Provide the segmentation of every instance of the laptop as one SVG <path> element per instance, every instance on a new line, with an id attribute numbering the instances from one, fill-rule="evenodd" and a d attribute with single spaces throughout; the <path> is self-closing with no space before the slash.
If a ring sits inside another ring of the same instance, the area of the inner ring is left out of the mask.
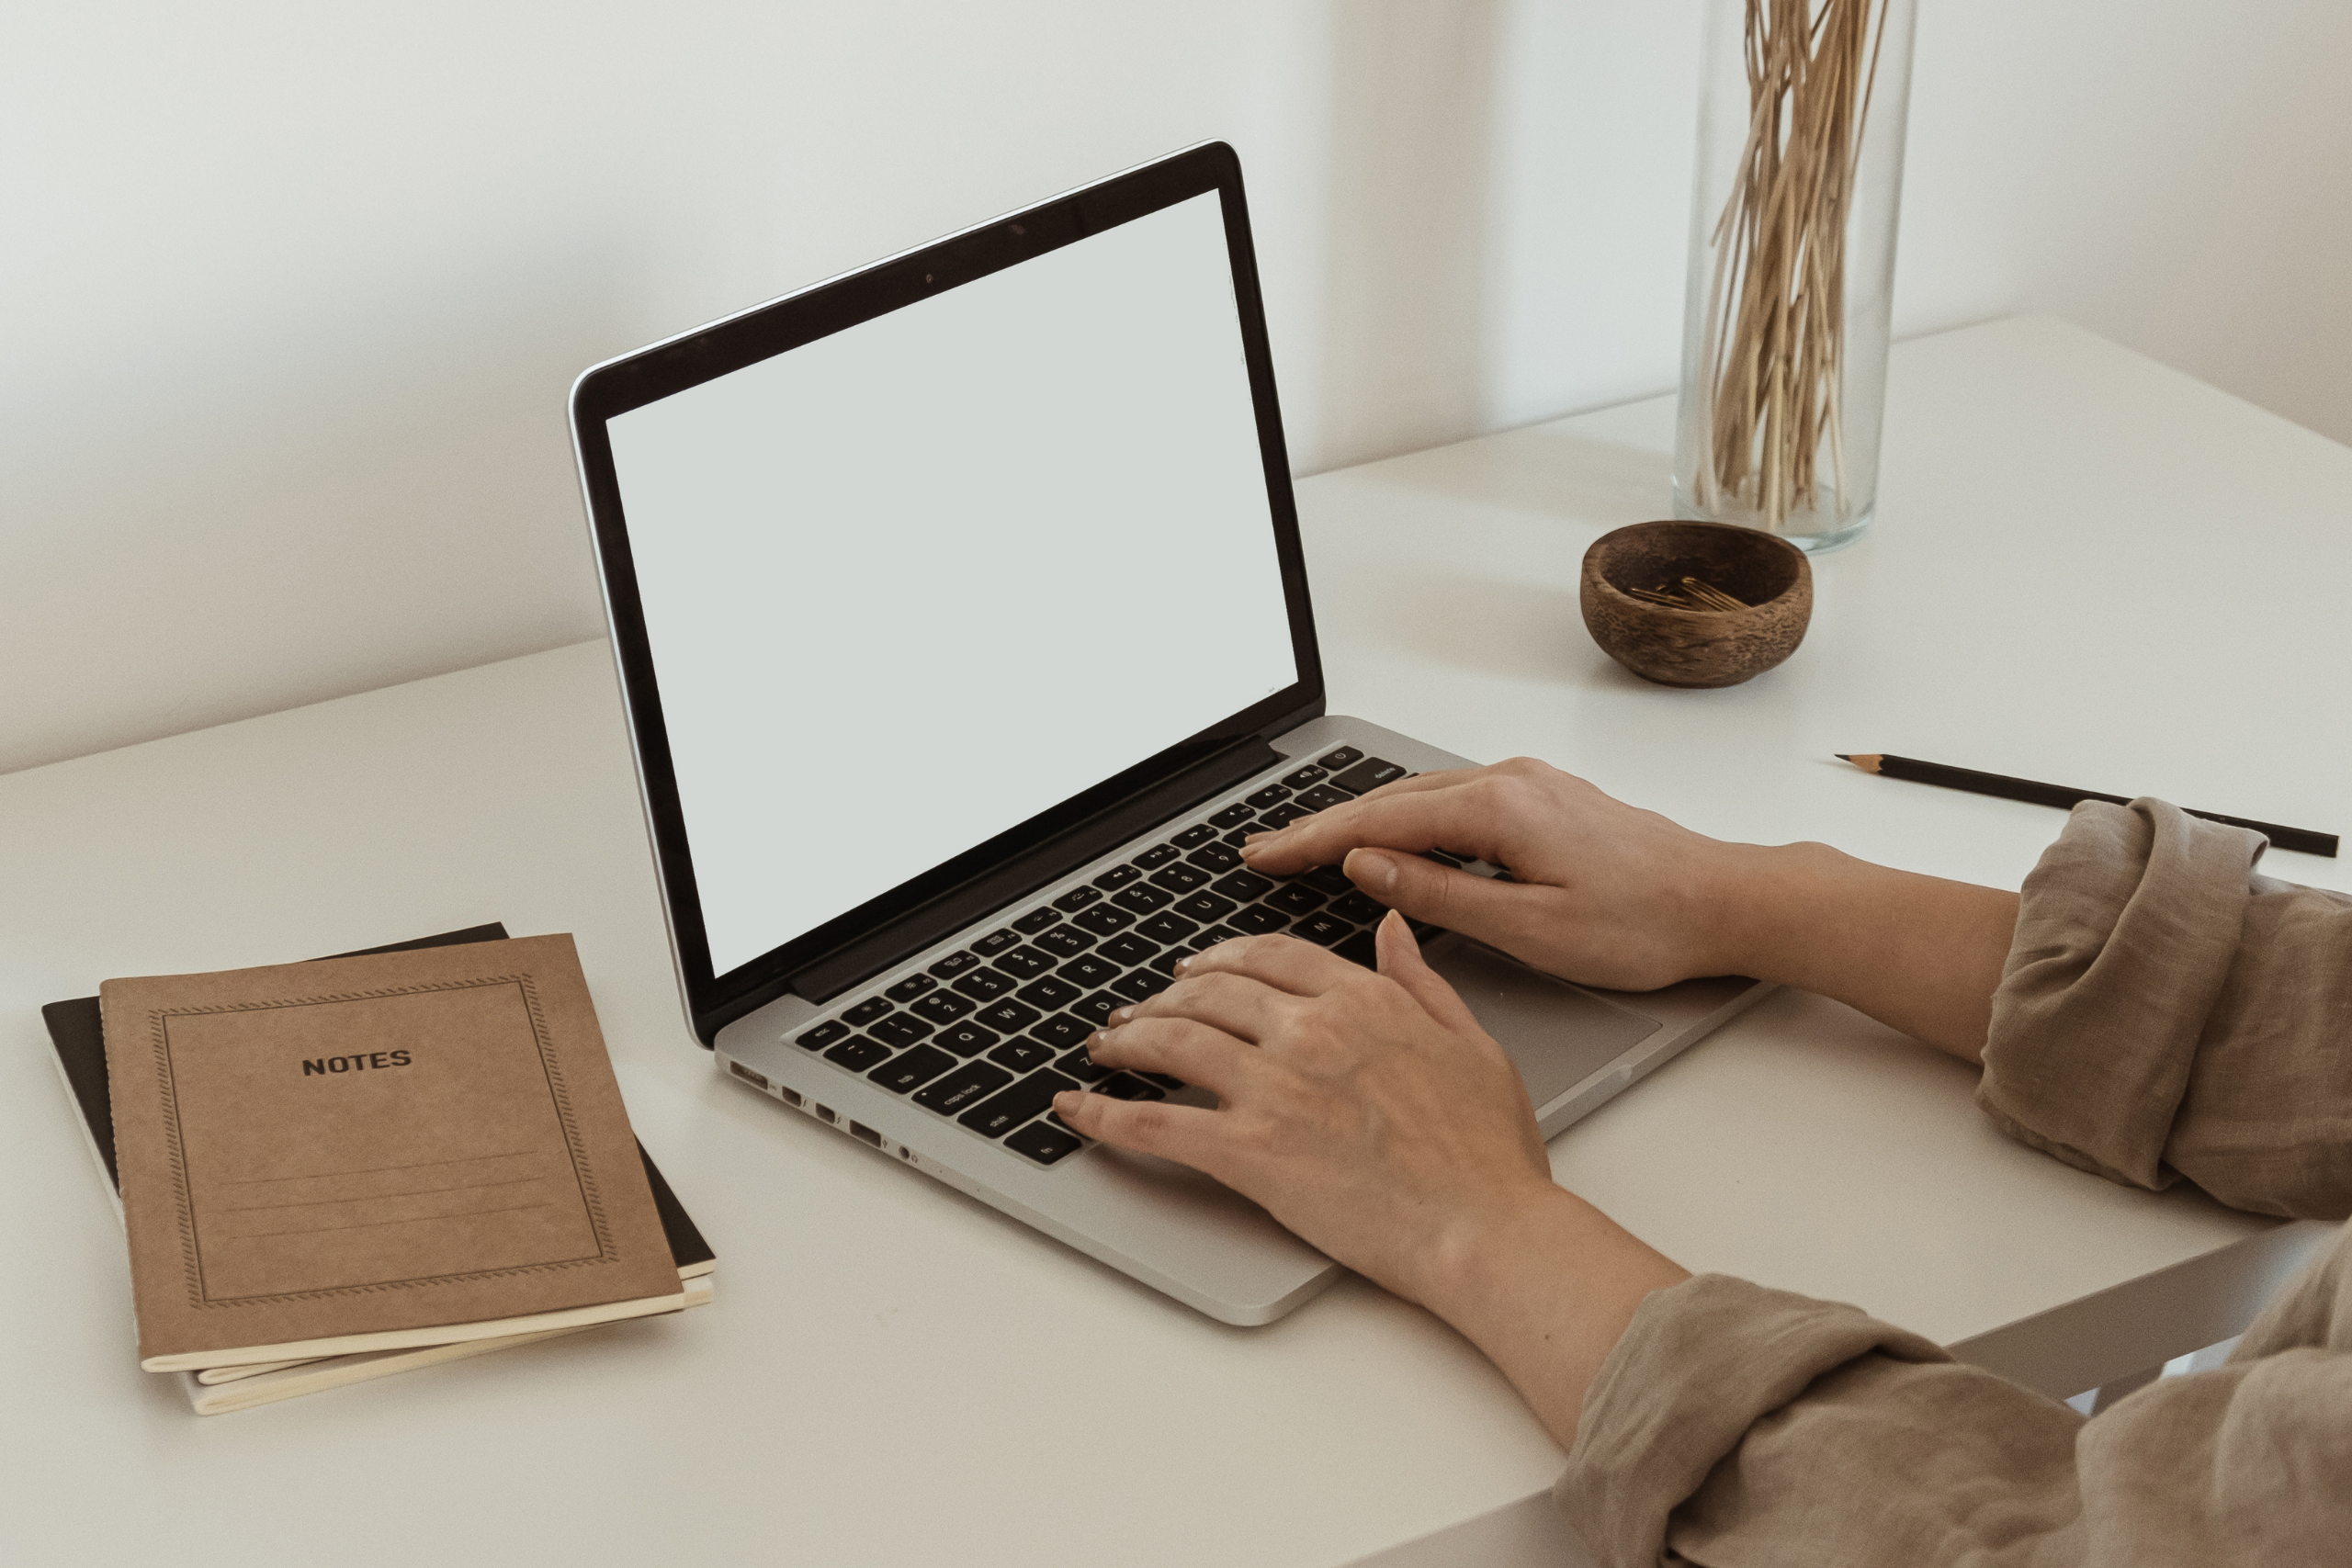
<path id="1" fill-rule="evenodd" d="M 1212 142 L 1131 169 L 594 367 L 573 387 L 571 423 L 681 993 L 691 1031 L 730 1080 L 959 1190 L 1225 1323 L 1273 1321 L 1331 1283 L 1339 1268 L 1241 1197 L 1195 1171 L 1080 1139 L 1049 1113 L 1060 1089 L 1213 1103 L 1177 1079 L 1100 1070 L 1081 1047 L 1109 1010 L 1163 989 L 1178 958 L 1239 932 L 1284 931 L 1367 964 L 1379 908 L 1330 866 L 1278 881 L 1239 863 L 1241 839 L 1390 781 L 1468 760 L 1369 721 L 1329 715 L 1237 154 Z M 1549 1137 L 1762 995 L 1755 981 L 1710 979 L 1632 998 L 1572 987 L 1457 936 L 1426 931 L 1429 956 L 1517 1064 Z"/>

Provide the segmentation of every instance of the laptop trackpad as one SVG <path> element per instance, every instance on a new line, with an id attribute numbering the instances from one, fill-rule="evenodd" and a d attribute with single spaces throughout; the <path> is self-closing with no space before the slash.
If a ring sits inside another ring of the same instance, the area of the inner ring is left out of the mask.
<path id="1" fill-rule="evenodd" d="M 1440 942 L 1430 965 L 1457 989 L 1476 1017 L 1511 1058 L 1538 1110 L 1658 1030 L 1662 1024 L 1463 939 Z"/>

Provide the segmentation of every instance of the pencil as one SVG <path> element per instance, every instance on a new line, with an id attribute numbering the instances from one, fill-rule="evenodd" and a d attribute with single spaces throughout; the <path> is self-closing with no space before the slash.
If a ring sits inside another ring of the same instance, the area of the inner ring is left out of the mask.
<path id="1" fill-rule="evenodd" d="M 1870 773 L 1987 795 L 2069 809 L 2081 801 L 2093 800 L 2128 806 L 2129 796 L 2045 784 L 1885 754 L 1834 754 Z M 2188 810 L 2188 814 L 2207 820 L 2247 829 L 2265 834 L 2276 847 L 2331 858 L 2338 854 L 2339 836 L 2199 810 Z"/>

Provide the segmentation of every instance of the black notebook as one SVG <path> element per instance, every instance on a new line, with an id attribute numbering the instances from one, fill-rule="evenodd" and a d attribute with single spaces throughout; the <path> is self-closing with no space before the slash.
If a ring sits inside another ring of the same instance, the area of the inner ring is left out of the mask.
<path id="1" fill-rule="evenodd" d="M 203 1415 L 238 1408 L 551 1336 L 541 1334 L 416 1350 L 329 1358 L 323 1360 L 292 1363 L 217 1387 L 187 1374 L 191 1402 Z M 61 1073 L 77 1109 L 93 1152 L 111 1186 L 119 1185 L 100 999 L 95 996 L 46 1003 L 41 1010 Z M 638 1148 L 665 1238 L 683 1280 L 708 1276 L 715 1267 L 715 1253 L 639 1142 Z M 508 939 L 503 923 L 492 923 L 331 957 L 349 957 Z"/>

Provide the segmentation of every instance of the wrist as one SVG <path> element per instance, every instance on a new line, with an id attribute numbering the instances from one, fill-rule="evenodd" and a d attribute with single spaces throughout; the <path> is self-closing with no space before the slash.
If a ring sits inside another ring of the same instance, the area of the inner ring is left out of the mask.
<path id="1" fill-rule="evenodd" d="M 1826 844 L 1804 842 L 1773 846 L 1728 844 L 1711 897 L 1717 973 L 1736 974 L 1807 989 L 1820 989 L 1814 973 L 1823 951 L 1822 914 L 1838 904 L 1838 886 L 1866 866 Z"/>

